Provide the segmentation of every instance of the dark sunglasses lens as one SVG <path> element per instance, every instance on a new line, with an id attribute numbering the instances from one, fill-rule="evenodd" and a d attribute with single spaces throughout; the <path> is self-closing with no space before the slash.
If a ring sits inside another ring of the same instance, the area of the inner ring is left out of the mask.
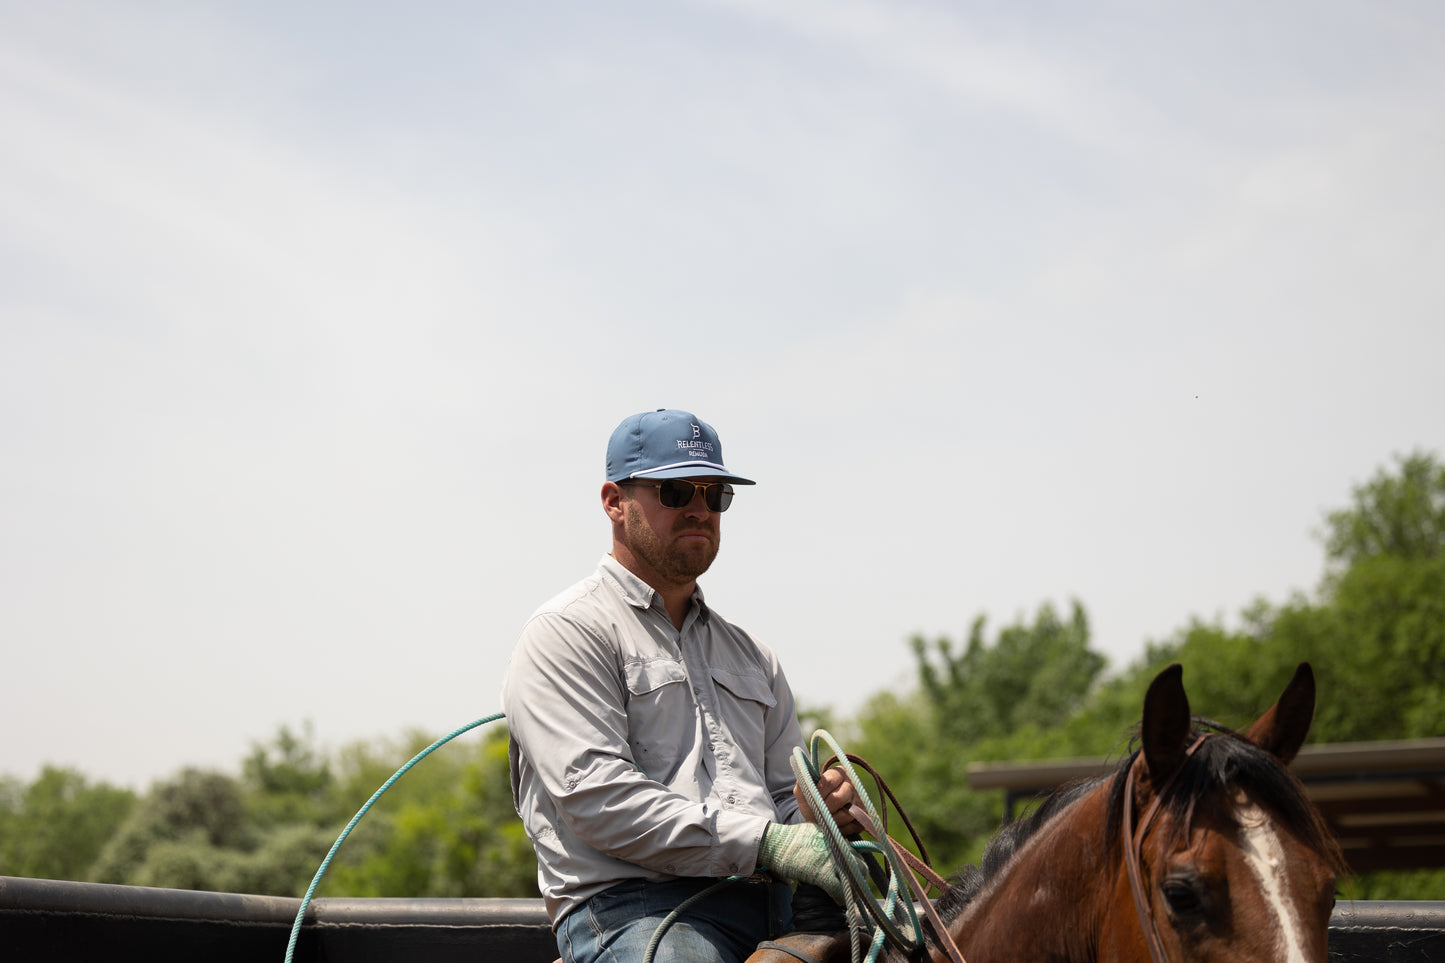
<path id="1" fill-rule="evenodd" d="M 704 501 L 709 511 L 720 513 L 727 510 L 731 502 L 733 493 L 728 487 L 722 484 L 697 485 L 686 480 L 665 480 L 658 485 L 659 501 L 662 506 L 669 509 L 681 509 L 690 504 L 699 488 L 703 491 Z"/>
<path id="2" fill-rule="evenodd" d="M 727 510 L 732 500 L 733 492 L 729 487 L 721 484 L 715 484 L 705 487 L 705 503 L 710 511 L 720 513 Z"/>
<path id="3" fill-rule="evenodd" d="M 677 480 L 665 480 L 660 483 L 658 487 L 659 500 L 663 507 L 670 509 L 684 508 L 692 500 L 694 493 L 694 486 L 689 482 Z"/>

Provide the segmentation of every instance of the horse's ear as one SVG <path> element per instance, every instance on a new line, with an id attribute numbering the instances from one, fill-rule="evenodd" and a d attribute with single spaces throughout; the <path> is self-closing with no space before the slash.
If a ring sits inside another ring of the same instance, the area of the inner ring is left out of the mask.
<path id="1" fill-rule="evenodd" d="M 1244 734 L 1248 739 L 1278 758 L 1284 764 L 1291 762 L 1304 742 L 1313 718 L 1316 690 L 1312 668 L 1308 662 L 1302 662 L 1276 704 L 1264 713 Z"/>
<path id="2" fill-rule="evenodd" d="M 1157 787 L 1170 777 L 1183 760 L 1191 724 L 1190 708 L 1182 683 L 1182 666 L 1176 663 L 1169 666 L 1159 673 L 1151 683 L 1145 697 L 1142 725 L 1142 750 L 1151 782 Z"/>

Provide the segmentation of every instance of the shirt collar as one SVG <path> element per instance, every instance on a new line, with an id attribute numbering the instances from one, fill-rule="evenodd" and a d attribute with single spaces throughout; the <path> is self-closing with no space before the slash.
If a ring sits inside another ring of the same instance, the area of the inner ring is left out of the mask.
<path id="1" fill-rule="evenodd" d="M 656 590 L 610 555 L 606 553 L 599 564 L 599 573 L 606 582 L 610 583 L 625 602 L 638 609 L 647 609 L 655 603 L 661 607 Z M 696 585 L 691 599 L 698 610 L 698 620 L 707 620 L 709 612 L 701 587 Z"/>

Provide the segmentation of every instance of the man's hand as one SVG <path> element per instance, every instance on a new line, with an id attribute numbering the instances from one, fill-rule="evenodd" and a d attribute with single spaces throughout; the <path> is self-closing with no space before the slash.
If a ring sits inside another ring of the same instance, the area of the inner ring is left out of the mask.
<path id="1" fill-rule="evenodd" d="M 845 901 L 846 885 L 837 873 L 822 830 L 811 824 L 787 824 L 769 823 L 764 830 L 758 854 L 758 863 L 780 875 L 801 883 L 809 883 L 821 888 L 840 904 Z M 848 857 L 861 865 L 861 861 L 850 853 Z"/>
<path id="2" fill-rule="evenodd" d="M 820 776 L 817 787 L 827 809 L 844 835 L 860 833 L 863 829 L 848 811 L 849 806 L 857 801 L 857 793 L 841 768 L 826 769 Z M 810 822 L 818 822 L 806 795 L 801 786 L 794 785 L 794 794 L 803 817 Z"/>

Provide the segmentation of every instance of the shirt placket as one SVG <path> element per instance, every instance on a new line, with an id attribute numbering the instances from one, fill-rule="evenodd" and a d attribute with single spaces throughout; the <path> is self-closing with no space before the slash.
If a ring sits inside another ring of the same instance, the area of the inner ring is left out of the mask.
<path id="1" fill-rule="evenodd" d="M 733 759 L 734 750 L 728 737 L 711 668 L 704 654 L 703 635 L 707 628 L 694 610 L 685 622 L 678 641 L 688 669 L 705 739 L 704 749 L 712 769 L 713 793 L 723 808 L 734 808 L 739 802 Z"/>

